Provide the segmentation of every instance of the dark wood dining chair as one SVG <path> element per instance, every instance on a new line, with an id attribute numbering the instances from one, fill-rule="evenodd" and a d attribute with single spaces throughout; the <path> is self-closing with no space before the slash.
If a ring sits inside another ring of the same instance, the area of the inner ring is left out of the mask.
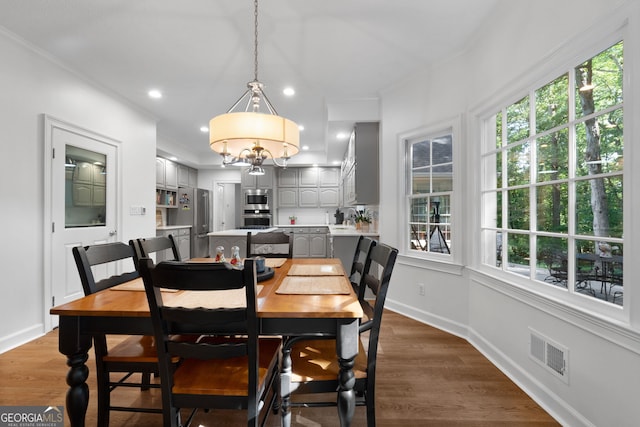
<path id="1" fill-rule="evenodd" d="M 350 280 L 355 292 L 359 293 L 361 283 L 364 277 L 363 273 L 365 270 L 365 265 L 369 260 L 370 250 L 376 243 L 376 241 L 370 238 L 360 235 L 358 241 L 354 255 L 350 273 Z"/>
<path id="2" fill-rule="evenodd" d="M 161 408 L 123 406 L 111 406 L 111 392 L 120 387 L 138 387 L 145 391 L 151 388 L 159 388 L 159 385 L 151 383 L 150 376 L 159 372 L 157 355 L 154 341 L 152 336 L 130 336 L 115 346 L 109 347 L 107 341 L 107 337 L 103 334 L 93 336 L 98 394 L 98 426 L 109 426 L 109 411 L 119 411 L 157 413 L 161 413 Z M 139 274 L 134 265 L 135 254 L 133 246 L 119 242 L 87 246 L 79 246 L 71 249 L 78 269 L 85 295 L 89 295 L 138 278 Z M 125 273 L 108 277 L 101 280 L 96 280 L 93 270 L 120 261 L 122 269 L 128 269 Z M 131 377 L 136 373 L 141 373 L 141 380 L 137 382 Z M 125 374 L 116 380 L 112 380 L 111 373 Z"/>
<path id="3" fill-rule="evenodd" d="M 184 425 L 188 425 L 197 409 L 247 409 L 247 426 L 257 426 L 261 408 L 268 409 L 272 405 L 276 395 L 275 387 L 281 343 L 280 338 L 259 338 L 258 319 L 256 313 L 256 276 L 254 259 L 247 259 L 242 270 L 235 269 L 228 264 L 216 263 L 186 263 L 171 261 L 162 262 L 154 266 L 150 258 L 143 258 L 139 265 L 147 296 L 159 355 L 164 426 L 182 426 L 181 409 L 194 409 Z M 231 291 L 235 296 L 231 297 L 229 292 L 216 294 L 209 304 L 200 297 L 192 304 L 183 301 L 174 306 L 168 305 L 160 288 L 188 291 Z M 176 335 L 185 336 L 192 335 L 195 339 L 176 342 L 171 337 Z M 171 362 L 173 357 L 181 357 L 181 362 L 175 369 Z M 270 390 L 272 399 L 264 404 Z M 219 336 L 231 333 L 235 338 Z"/>
<path id="4" fill-rule="evenodd" d="M 155 253 L 159 253 L 164 251 L 171 252 L 171 257 L 165 256 L 162 260 L 168 260 L 181 261 L 181 256 L 173 234 L 168 236 L 160 236 L 145 238 L 140 238 L 130 242 L 134 247 L 136 251 L 136 269 L 138 264 L 139 259 L 150 256 Z"/>
<path id="5" fill-rule="evenodd" d="M 293 258 L 293 235 L 282 232 L 268 232 L 252 234 L 251 232 L 247 232 L 247 243 L 246 254 L 247 258 L 251 257 L 260 256 L 267 258 Z"/>
<path id="6" fill-rule="evenodd" d="M 384 244 L 377 244 L 371 248 L 369 268 L 365 270 L 359 297 L 366 319 L 360 326 L 360 335 L 368 331 L 368 343 L 365 347 L 361 336 L 359 343 L 359 352 L 354 362 L 353 371 L 355 378 L 356 406 L 366 406 L 367 422 L 368 427 L 375 427 L 375 389 L 376 363 L 379 335 L 384 306 L 391 276 L 397 256 L 398 250 Z M 291 394 L 298 397 L 290 405 L 296 407 L 336 406 L 336 400 L 322 402 L 312 398 L 307 400 L 303 395 L 334 392 L 338 389 L 339 366 L 336 357 L 336 342 L 334 336 L 327 336 L 316 339 L 306 339 L 302 337 L 287 338 L 283 346 L 283 352 L 285 359 L 290 352 L 291 362 Z M 372 304 L 369 300 L 364 298 L 365 292 L 364 287 L 370 289 L 375 297 Z"/>

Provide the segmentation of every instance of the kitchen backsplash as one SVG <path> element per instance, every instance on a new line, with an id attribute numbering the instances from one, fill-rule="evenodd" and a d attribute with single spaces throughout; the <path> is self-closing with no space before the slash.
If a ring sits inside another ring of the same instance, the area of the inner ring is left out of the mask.
<path id="1" fill-rule="evenodd" d="M 290 224 L 290 216 L 296 216 L 296 225 L 336 224 L 336 219 L 334 215 L 337 211 L 334 209 L 302 208 L 280 208 L 274 220 L 274 225 L 283 225 Z M 377 224 L 378 218 L 378 206 L 363 206 L 370 214 L 373 221 Z M 344 218 L 347 219 L 353 212 L 353 210 L 346 208 L 339 209 L 344 213 Z"/>

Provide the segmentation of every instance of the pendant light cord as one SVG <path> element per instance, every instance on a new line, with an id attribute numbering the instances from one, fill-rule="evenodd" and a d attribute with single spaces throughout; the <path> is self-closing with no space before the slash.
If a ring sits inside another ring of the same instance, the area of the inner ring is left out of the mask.
<path id="1" fill-rule="evenodd" d="M 258 0 L 254 0 L 254 80 L 258 82 Z"/>

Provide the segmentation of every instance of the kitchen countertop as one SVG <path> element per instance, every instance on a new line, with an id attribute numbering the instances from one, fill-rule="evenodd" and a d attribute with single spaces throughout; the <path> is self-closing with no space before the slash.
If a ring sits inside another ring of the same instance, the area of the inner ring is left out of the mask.
<path id="1" fill-rule="evenodd" d="M 261 229 L 233 229 L 215 232 L 210 232 L 206 234 L 209 236 L 221 236 L 219 237 L 228 236 L 245 236 L 249 232 L 255 233 L 268 232 L 276 231 L 278 227 L 271 227 L 273 228 Z"/>
<path id="2" fill-rule="evenodd" d="M 334 237 L 341 236 L 358 236 L 362 235 L 368 237 L 379 236 L 379 233 L 376 231 L 370 231 L 364 232 L 361 230 L 357 230 L 354 226 L 334 225 L 328 225 L 329 229 L 330 235 Z"/>
<path id="3" fill-rule="evenodd" d="M 171 230 L 185 228 L 190 228 L 193 226 L 189 225 L 167 225 L 163 226 L 158 226 L 157 225 L 156 230 L 160 230 L 162 231 L 167 230 Z"/>
<path id="4" fill-rule="evenodd" d="M 207 236 L 217 236 L 221 237 L 228 236 L 243 236 L 250 232 L 254 233 L 275 231 L 280 228 L 299 228 L 328 227 L 330 236 L 342 236 L 346 237 L 363 235 L 368 237 L 379 236 L 379 232 L 362 232 L 361 230 L 357 230 L 354 226 L 332 225 L 320 224 L 297 224 L 293 225 L 279 225 L 266 229 L 234 229 L 208 233 Z"/>

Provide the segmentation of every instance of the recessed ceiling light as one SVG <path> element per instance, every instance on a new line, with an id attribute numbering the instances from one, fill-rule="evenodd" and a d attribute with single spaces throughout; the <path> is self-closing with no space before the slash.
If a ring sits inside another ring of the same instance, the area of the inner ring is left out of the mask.
<path id="1" fill-rule="evenodd" d="M 168 158 L 170 159 L 169 160 L 173 161 L 177 161 L 178 159 L 177 157 L 173 156 Z"/>
<path id="2" fill-rule="evenodd" d="M 200 129 L 201 132 L 205 133 L 209 131 L 209 128 L 206 126 L 201 126 Z"/>
<path id="3" fill-rule="evenodd" d="M 300 131 L 302 131 L 306 128 L 302 125 L 299 125 L 298 127 Z"/>
<path id="4" fill-rule="evenodd" d="M 295 90 L 291 87 L 287 87 L 283 90 L 283 94 L 286 96 L 291 96 L 295 95 Z"/>
<path id="5" fill-rule="evenodd" d="M 149 91 L 148 94 L 149 97 L 154 99 L 158 99 L 162 98 L 162 94 L 159 90 L 155 89 L 153 89 Z"/>
<path id="6" fill-rule="evenodd" d="M 303 147 L 302 145 L 302 150 L 309 150 L 309 146 L 305 145 Z"/>
<path id="7" fill-rule="evenodd" d="M 341 164 L 341 161 L 337 160 L 335 160 L 331 163 L 334 165 L 338 165 Z"/>
<path id="8" fill-rule="evenodd" d="M 346 139 L 348 136 L 347 134 L 343 132 L 339 132 L 336 136 L 336 138 L 342 140 L 342 139 Z"/>

